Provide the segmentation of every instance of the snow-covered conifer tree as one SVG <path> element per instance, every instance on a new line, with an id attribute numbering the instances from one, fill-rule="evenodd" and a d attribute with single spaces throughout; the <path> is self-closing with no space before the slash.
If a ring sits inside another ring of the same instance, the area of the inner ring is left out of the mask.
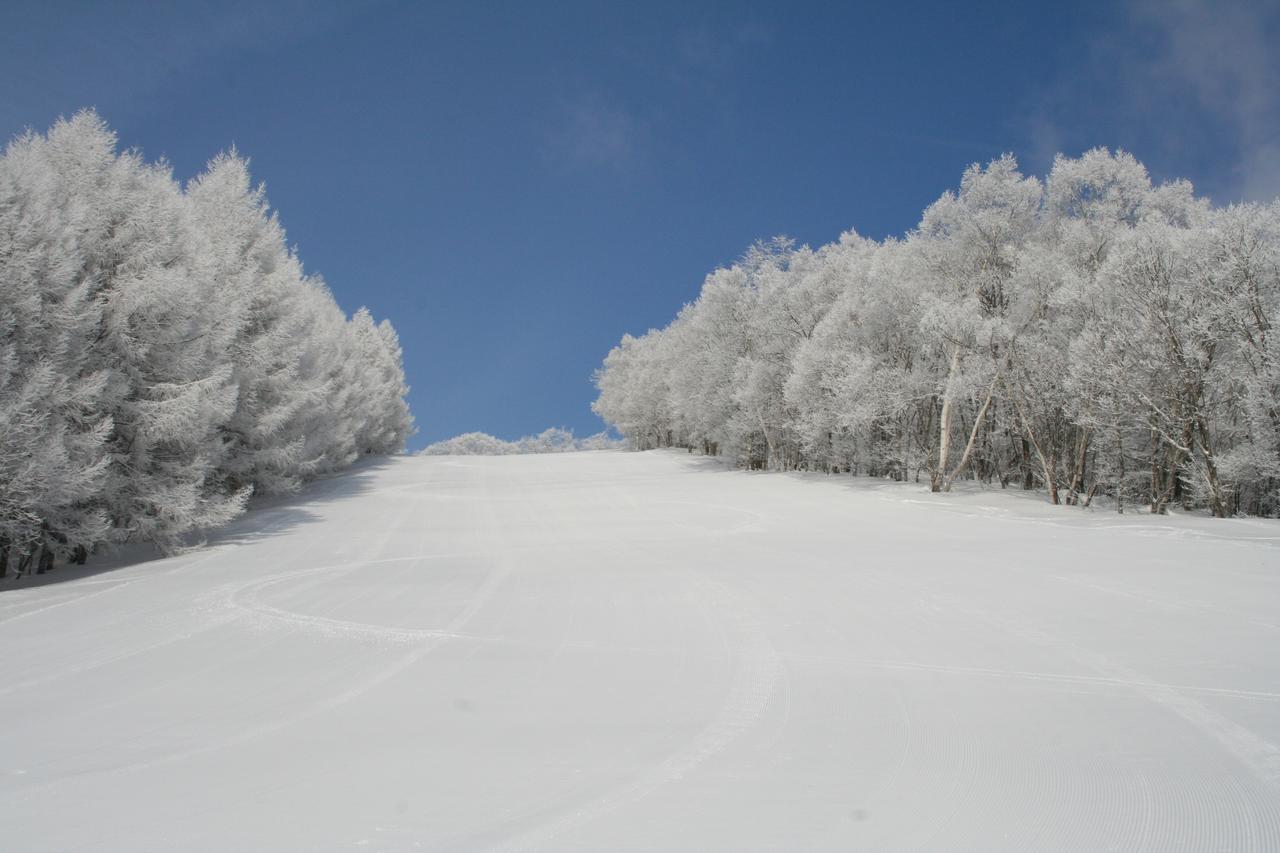
<path id="1" fill-rule="evenodd" d="M 0 573 L 12 565 L 43 572 L 59 557 L 81 559 L 103 542 L 141 540 L 172 548 L 190 531 L 215 527 L 238 515 L 252 491 L 288 491 L 310 476 L 339 469 L 361 454 L 399 452 L 411 428 L 399 343 L 389 323 L 375 324 L 365 311 L 348 321 L 320 279 L 306 276 L 238 154 L 220 155 L 184 193 L 165 164 L 148 164 L 136 151 L 117 153 L 115 136 L 97 115 L 87 111 L 59 122 L 45 135 L 28 133 L 14 140 L 0 159 Z"/>

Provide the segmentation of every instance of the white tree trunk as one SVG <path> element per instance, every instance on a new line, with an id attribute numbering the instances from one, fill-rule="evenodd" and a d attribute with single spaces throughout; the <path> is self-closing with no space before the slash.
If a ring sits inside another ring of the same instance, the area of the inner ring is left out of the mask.
<path id="1" fill-rule="evenodd" d="M 960 347 L 957 343 L 953 349 L 949 372 L 943 394 L 943 402 L 940 420 L 939 452 L 937 466 L 931 478 L 931 490 L 935 492 L 942 490 L 943 478 L 948 466 L 950 451 L 950 436 L 954 410 L 954 386 L 960 365 Z"/>
<path id="2" fill-rule="evenodd" d="M 949 492 L 958 476 L 965 470 L 969 461 L 981 427 L 984 422 L 992 400 L 995 387 L 1001 375 L 997 372 L 990 385 L 985 399 L 975 420 L 961 459 L 954 470 L 945 476 L 942 491 Z"/>

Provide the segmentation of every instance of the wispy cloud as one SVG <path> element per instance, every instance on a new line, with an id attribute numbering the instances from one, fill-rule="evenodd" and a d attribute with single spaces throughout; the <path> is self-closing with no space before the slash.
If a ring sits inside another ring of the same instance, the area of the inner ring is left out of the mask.
<path id="1" fill-rule="evenodd" d="M 706 95 L 714 95 L 722 88 L 722 84 L 749 58 L 752 52 L 766 49 L 771 44 L 772 34 L 766 26 L 756 21 L 747 21 L 728 30 L 722 31 L 703 26 L 688 26 L 678 31 L 674 37 L 671 51 L 659 61 L 670 80 L 679 86 L 692 89 Z"/>
<path id="2" fill-rule="evenodd" d="M 546 137 L 546 155 L 556 166 L 571 169 L 581 167 L 602 168 L 625 172 L 635 171 L 647 162 L 652 131 L 646 121 L 619 102 L 598 93 L 592 93 L 561 101 L 554 121 Z"/>
<path id="3" fill-rule="evenodd" d="M 1131 0 L 1112 28 L 1099 32 L 1032 113 L 1027 131 L 1038 159 L 1078 144 L 1130 145 L 1140 158 L 1160 158 L 1189 177 L 1199 170 L 1200 182 L 1220 201 L 1270 199 L 1280 195 L 1280 50 L 1280 4 L 1194 0 Z M 1081 128 L 1110 128 L 1116 139 L 1082 139 Z"/>
<path id="4" fill-rule="evenodd" d="M 651 94 L 642 101 L 624 98 L 600 80 L 579 80 L 566 87 L 573 95 L 556 100 L 547 120 L 545 152 L 549 161 L 559 168 L 605 170 L 630 174 L 649 171 L 661 157 L 670 157 L 679 146 L 678 115 L 694 113 L 703 118 L 733 114 L 735 107 L 730 96 L 734 77 L 755 52 L 768 49 L 772 39 L 769 29 L 751 20 L 726 28 L 690 24 L 671 30 L 658 45 L 645 38 L 611 45 L 614 59 L 632 81 L 641 80 Z"/>
<path id="5" fill-rule="evenodd" d="M 52 117 L 44 115 L 51 104 L 68 113 L 84 106 L 112 107 L 112 117 L 119 122 L 119 110 L 147 110 L 156 92 L 195 76 L 240 51 L 264 51 L 338 27 L 361 15 L 369 14 L 382 0 L 350 5 L 336 0 L 285 0 L 264 4 L 253 0 L 199 1 L 177 4 L 69 3 L 52 15 L 47 4 L 18 1 L 4 11 L 6 26 L 0 27 L 0 68 L 8 83 L 0 93 L 0 127 L 11 133 L 26 125 L 42 126 Z"/>
<path id="6" fill-rule="evenodd" d="M 1280 17 L 1277 4 L 1142 0 L 1133 7 L 1137 25 L 1150 27 L 1159 35 L 1158 51 L 1143 70 L 1148 85 L 1189 88 L 1205 112 L 1216 117 L 1238 150 L 1233 168 L 1237 195 L 1247 198 L 1273 198 L 1280 194 L 1280 49 Z"/>

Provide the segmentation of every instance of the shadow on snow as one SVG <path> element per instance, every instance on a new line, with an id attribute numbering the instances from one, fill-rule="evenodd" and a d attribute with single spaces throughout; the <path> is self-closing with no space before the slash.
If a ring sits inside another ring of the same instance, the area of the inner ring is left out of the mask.
<path id="1" fill-rule="evenodd" d="M 129 543 L 113 546 L 91 556 L 84 566 L 58 563 L 52 571 L 43 575 L 30 574 L 15 576 L 11 568 L 9 576 L 0 580 L 0 594 L 6 590 L 27 589 L 87 578 L 114 571 L 191 554 L 205 548 L 246 544 L 269 538 L 321 520 L 313 508 L 328 503 L 357 497 L 370 491 L 375 474 L 390 465 L 390 457 L 371 457 L 359 460 L 345 470 L 308 483 L 295 494 L 267 496 L 251 499 L 245 513 L 227 525 L 213 530 L 197 531 L 187 535 L 182 549 L 176 554 L 166 554 L 153 544 Z"/>

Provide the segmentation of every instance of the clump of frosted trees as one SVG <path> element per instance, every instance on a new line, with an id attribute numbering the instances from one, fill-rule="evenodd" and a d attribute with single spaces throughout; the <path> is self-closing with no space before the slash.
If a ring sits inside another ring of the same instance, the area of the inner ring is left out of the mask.
<path id="1" fill-rule="evenodd" d="M 477 455 L 490 456 L 555 453 L 597 450 L 615 450 L 624 448 L 628 443 L 624 440 L 610 438 L 605 431 L 582 439 L 576 438 L 571 431 L 561 428 L 550 428 L 534 436 L 526 436 L 514 441 L 507 441 L 482 432 L 470 432 L 432 444 L 420 451 L 420 455 Z"/>
<path id="2" fill-rule="evenodd" d="M 115 136 L 93 112 L 86 112 L 58 123 L 45 135 L 28 132 L 12 141 L 0 159 L 0 570 L 45 571 L 61 558 L 79 562 L 104 542 L 146 541 L 172 548 L 190 531 L 219 526 L 241 513 L 250 494 L 288 492 L 308 478 L 344 467 L 361 455 L 399 452 L 411 428 L 398 339 L 389 323 L 376 324 L 365 309 L 347 319 L 320 279 L 305 275 L 261 189 L 251 184 L 246 162 L 233 152 L 220 156 L 184 189 L 165 164 L 147 163 L 135 152 L 118 153 Z"/>
<path id="3" fill-rule="evenodd" d="M 1130 155 L 1098 149 L 1074 159 L 1059 156 L 1046 180 L 1023 176 L 1010 156 L 966 170 L 958 192 L 945 192 L 907 237 L 876 242 L 850 233 L 816 251 L 781 240 L 754 245 L 738 263 L 708 275 L 699 296 L 665 328 L 622 340 L 598 370 L 596 411 L 640 448 L 675 446 L 731 456 L 746 468 L 820 470 L 929 481 L 934 491 L 947 491 L 961 478 L 1045 490 L 1050 502 L 1087 506 L 1103 495 L 1118 508 L 1204 508 L 1216 515 L 1280 515 L 1280 216 L 1280 203 L 1213 207 L 1182 181 L 1153 186 L 1144 167 Z"/>

